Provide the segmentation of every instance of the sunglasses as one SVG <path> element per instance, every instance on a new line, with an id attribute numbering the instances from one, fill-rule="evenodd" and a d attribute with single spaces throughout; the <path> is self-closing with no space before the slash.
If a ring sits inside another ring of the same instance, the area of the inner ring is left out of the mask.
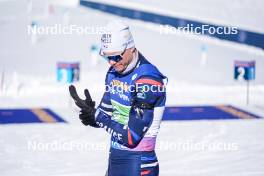
<path id="1" fill-rule="evenodd" d="M 117 62 L 118 62 L 123 59 L 123 56 L 126 50 L 126 48 L 121 54 L 117 55 L 109 56 L 105 56 L 106 60 L 109 62 L 111 60 Z"/>
<path id="2" fill-rule="evenodd" d="M 125 52 L 127 47 L 125 47 L 125 48 L 121 54 L 109 56 L 105 56 L 103 52 L 102 51 L 101 49 L 99 53 L 102 57 L 103 57 L 109 62 L 111 60 L 117 62 L 121 61 L 123 58 L 123 56 Z"/>

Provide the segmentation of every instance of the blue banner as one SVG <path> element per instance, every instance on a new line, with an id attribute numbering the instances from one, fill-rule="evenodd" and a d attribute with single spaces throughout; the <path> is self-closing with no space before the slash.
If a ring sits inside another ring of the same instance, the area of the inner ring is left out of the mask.
<path id="1" fill-rule="evenodd" d="M 35 109 L 0 109 L 0 124 L 21 123 L 49 123 L 66 122 L 65 120 L 55 113 L 49 109 L 33 108 Z"/>
<path id="2" fill-rule="evenodd" d="M 207 24 L 197 21 L 180 18 L 169 16 L 162 15 L 150 12 L 146 12 L 141 10 L 131 9 L 105 4 L 103 3 L 80 0 L 80 4 L 84 6 L 120 16 L 123 17 L 151 22 L 164 25 L 169 25 L 175 27 L 186 27 L 186 24 L 190 24 L 194 28 L 202 28 L 203 26 L 207 26 L 207 28 L 216 29 L 220 28 L 225 29 L 234 28 L 230 26 L 221 26 L 211 24 Z M 202 34 L 212 37 L 220 39 L 234 42 L 253 46 L 264 49 L 264 34 L 255 32 L 248 31 L 240 29 L 237 29 L 235 33 L 229 34 L 224 34 L 214 33 L 212 34 L 209 30 Z"/>
<path id="3" fill-rule="evenodd" d="M 256 119 L 261 118 L 261 117 L 232 106 L 187 106 L 181 107 L 183 106 L 179 106 L 177 107 L 166 107 L 163 116 L 163 120 L 210 120 L 231 119 Z"/>

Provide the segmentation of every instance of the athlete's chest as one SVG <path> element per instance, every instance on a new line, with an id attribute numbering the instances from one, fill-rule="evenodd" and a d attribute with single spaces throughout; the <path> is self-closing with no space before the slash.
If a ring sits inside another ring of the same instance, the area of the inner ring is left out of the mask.
<path id="1" fill-rule="evenodd" d="M 111 102 L 112 101 L 117 102 L 130 107 L 132 98 L 135 92 L 135 80 L 137 77 L 137 73 L 131 73 L 127 75 L 120 77 L 116 76 L 109 80 L 109 83 L 107 88 L 110 93 Z"/>

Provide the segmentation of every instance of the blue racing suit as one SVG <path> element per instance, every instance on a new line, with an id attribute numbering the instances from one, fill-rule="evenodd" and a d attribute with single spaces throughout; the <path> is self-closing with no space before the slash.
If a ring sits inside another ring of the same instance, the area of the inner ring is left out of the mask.
<path id="1" fill-rule="evenodd" d="M 155 148 L 156 138 L 159 130 L 166 99 L 166 90 L 165 88 L 167 79 L 156 67 L 146 60 L 142 54 L 138 53 L 138 61 L 135 67 L 128 73 L 123 75 L 118 73 L 111 67 L 107 73 L 105 82 L 106 86 L 106 90 L 96 112 L 96 124 L 100 127 L 105 129 L 111 136 L 111 145 L 110 149 L 108 170 L 106 175 L 111 176 L 159 176 L 159 164 L 155 152 Z"/>

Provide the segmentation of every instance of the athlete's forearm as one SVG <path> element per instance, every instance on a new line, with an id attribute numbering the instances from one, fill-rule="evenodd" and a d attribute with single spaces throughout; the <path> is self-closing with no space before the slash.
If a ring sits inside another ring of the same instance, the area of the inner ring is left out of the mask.
<path id="1" fill-rule="evenodd" d="M 152 110 L 148 110 L 144 112 L 144 113 L 142 117 L 138 117 L 135 115 L 131 113 L 129 118 L 128 125 L 126 126 L 117 122 L 113 120 L 111 120 L 111 116 L 110 116 L 99 110 L 98 109 L 96 120 L 97 125 L 103 128 L 121 144 L 127 147 L 132 148 L 136 147 L 143 137 L 147 130 L 151 122 L 144 120 L 147 119 L 151 119 L 149 118 L 144 118 L 143 116 L 147 116 L 149 117 L 153 115 L 153 111 Z"/>

